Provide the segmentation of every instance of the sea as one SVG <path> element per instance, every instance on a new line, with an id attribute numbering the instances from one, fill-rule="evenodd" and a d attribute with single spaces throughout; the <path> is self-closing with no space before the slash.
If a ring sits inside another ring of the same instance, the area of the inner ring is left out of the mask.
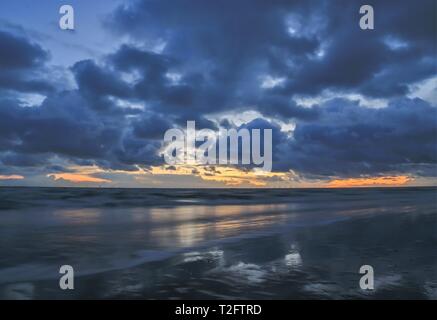
<path id="1" fill-rule="evenodd" d="M 0 187 L 0 299 L 298 299 L 437 299 L 437 187 L 322 189 L 132 189 Z M 74 289 L 62 289 L 60 267 L 70 265 L 74 273 Z M 360 281 L 365 274 L 359 272 L 364 265 L 372 268 L 373 288 L 362 288 Z"/>

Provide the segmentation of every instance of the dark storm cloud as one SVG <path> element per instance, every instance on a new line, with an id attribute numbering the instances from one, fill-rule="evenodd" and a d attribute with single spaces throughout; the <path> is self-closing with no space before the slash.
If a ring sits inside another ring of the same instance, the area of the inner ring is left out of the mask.
<path id="1" fill-rule="evenodd" d="M 166 130 L 172 128 L 173 124 L 166 118 L 162 116 L 158 115 L 150 115 L 144 114 L 143 117 L 136 119 L 132 124 L 133 128 L 133 132 L 136 137 L 150 139 L 162 139 L 164 134 Z"/>
<path id="2" fill-rule="evenodd" d="M 258 109 L 263 115 L 268 116 L 279 118 L 279 119 L 284 118 L 286 119 L 291 118 L 295 118 L 301 120 L 316 120 L 318 116 L 319 112 L 319 108 L 316 106 L 309 108 L 302 107 L 295 103 L 295 101 L 283 96 L 275 94 L 273 94 L 264 97 L 257 101 Z"/>
<path id="3" fill-rule="evenodd" d="M 81 93 L 96 96 L 112 96 L 124 98 L 129 96 L 130 90 L 128 85 L 120 79 L 120 75 L 97 66 L 95 62 L 91 60 L 84 60 L 76 63 L 72 68 L 74 74 Z"/>
<path id="4" fill-rule="evenodd" d="M 115 54 L 109 55 L 108 59 L 115 68 L 124 71 L 142 71 L 144 80 L 145 79 L 152 82 L 159 82 L 157 83 L 165 82 L 164 76 L 170 67 L 174 62 L 166 56 L 147 51 L 134 47 L 126 45 L 122 45 Z"/>
<path id="5" fill-rule="evenodd" d="M 137 93 L 145 99 L 158 98 L 160 103 L 159 108 L 176 113 L 184 112 L 187 119 L 196 112 L 207 113 L 223 111 L 238 108 L 250 108 L 259 103 L 271 99 L 267 91 L 265 95 L 256 92 L 260 91 L 260 75 L 284 69 L 285 59 L 303 59 L 318 48 L 319 40 L 313 36 L 292 39 L 287 32 L 284 18 L 287 10 L 291 10 L 296 5 L 280 1 L 269 3 L 257 1 L 220 2 L 188 1 L 175 2 L 139 1 L 130 6 L 118 8 L 108 23 L 111 29 L 135 37 L 140 41 L 145 38 L 160 39 L 166 42 L 165 50 L 161 54 L 139 53 L 134 49 L 124 46 L 113 59 L 118 67 L 143 69 L 146 76 L 136 85 Z M 292 117 L 308 116 L 305 110 L 301 110 L 290 101 L 289 110 L 281 110 L 284 103 L 279 107 L 272 105 L 261 110 L 270 115 Z M 181 75 L 180 83 L 176 85 L 169 85 L 165 73 L 178 71 Z"/>
<path id="6" fill-rule="evenodd" d="M 161 140 L 145 139 L 138 138 L 133 135 L 127 135 L 122 141 L 122 145 L 113 150 L 115 159 L 106 166 L 115 169 L 129 170 L 129 165 L 131 170 L 134 170 L 135 165 L 144 166 L 163 164 L 162 158 L 157 153 L 161 145 Z"/>
<path id="7" fill-rule="evenodd" d="M 2 48 L 0 51 L 0 67 L 2 70 L 13 69 L 24 69 L 34 67 L 46 61 L 48 56 L 47 52 L 40 47 L 39 45 L 31 43 L 25 38 L 18 37 L 6 32 L 0 31 L 0 41 Z"/>
<path id="8" fill-rule="evenodd" d="M 277 162 L 277 169 L 283 170 L 289 168 L 309 175 L 332 176 L 357 176 L 361 174 L 374 174 L 399 172 L 429 175 L 436 175 L 437 149 L 436 139 L 437 135 L 437 108 L 420 99 L 408 99 L 404 98 L 390 102 L 387 107 L 378 109 L 362 107 L 358 103 L 343 99 L 334 99 L 324 104 L 321 108 L 322 112 L 317 122 L 298 123 L 291 139 L 277 151 L 282 152 L 281 161 Z"/>
<path id="9" fill-rule="evenodd" d="M 37 44 L 30 42 L 28 39 L 6 32 L 0 30 L 0 90 L 13 90 L 21 92 L 47 92 L 53 89 L 52 85 L 47 81 L 41 78 L 41 72 L 43 67 L 49 56 L 47 51 Z"/>
<path id="10" fill-rule="evenodd" d="M 388 1 L 371 2 L 375 10 L 376 30 L 364 31 L 359 28 L 359 9 L 362 3 L 358 1 L 237 1 L 209 1 L 187 0 L 176 2 L 147 0 L 119 7 L 114 13 L 108 24 L 111 29 L 138 39 L 160 39 L 168 42 L 163 52 L 184 62 L 180 68 L 186 72 L 194 69 L 206 75 L 206 81 L 213 81 L 213 88 L 219 88 L 222 95 L 222 107 L 230 107 L 237 100 L 242 104 L 253 93 L 257 77 L 263 73 L 286 77 L 286 84 L 279 92 L 289 98 L 294 94 L 316 94 L 326 89 L 333 89 L 360 92 L 369 96 L 384 97 L 402 95 L 408 92 L 408 85 L 435 74 L 435 20 L 436 2 L 431 0 L 416 2 L 395 3 Z M 386 43 L 390 40 L 405 44 L 402 48 L 391 47 Z M 286 32 L 291 28 L 294 32 Z"/>
<path id="11" fill-rule="evenodd" d="M 288 138 L 286 133 L 282 132 L 279 125 L 273 121 L 269 121 L 262 118 L 258 118 L 253 120 L 246 124 L 241 125 L 238 129 L 248 129 L 252 133 L 254 129 L 260 129 L 260 146 L 261 150 L 265 150 L 264 141 L 264 130 L 267 129 L 272 131 L 272 155 L 273 163 L 280 161 L 283 153 L 282 147 L 287 143 Z M 250 151 L 252 155 L 252 143 Z"/>
<path id="12" fill-rule="evenodd" d="M 375 30 L 369 31 L 364 31 L 359 28 L 357 23 L 359 19 L 358 10 L 360 3 L 356 1 L 338 2 L 331 2 L 323 8 L 323 13 L 316 13 L 326 18 L 324 28 L 320 30 L 320 35 L 325 46 L 321 47 L 325 53 L 322 57 L 313 61 L 306 61 L 297 67 L 293 76 L 288 78 L 285 92 L 294 93 L 315 94 L 327 88 L 358 92 L 368 96 L 381 97 L 399 96 L 408 93 L 408 84 L 436 75 L 435 20 L 436 2 L 431 0 L 418 3 L 410 2 L 395 4 L 391 1 L 378 1 L 373 4 L 375 12 Z"/>
<path id="13" fill-rule="evenodd" d="M 46 157 L 41 155 L 35 154 L 36 155 L 30 154 L 26 154 L 10 152 L 6 152 L 5 154 L 0 155 L 0 160 L 5 166 L 28 167 L 43 165 L 46 163 Z"/>
<path id="14" fill-rule="evenodd" d="M 5 165 L 22 166 L 37 166 L 49 161 L 54 154 L 69 160 L 74 163 L 83 164 L 83 160 L 88 160 L 87 165 L 98 164 L 106 168 L 126 168 L 133 164 L 135 159 L 137 164 L 147 164 L 158 158 L 156 154 L 160 143 L 146 139 L 140 139 L 133 136 L 130 127 L 130 123 L 123 113 L 109 115 L 95 110 L 81 94 L 75 91 L 61 92 L 46 99 L 40 107 L 32 108 L 23 108 L 19 106 L 17 101 L 3 101 L 0 106 L 0 152 L 11 151 L 13 155 L 4 155 L 1 159 Z"/>
<path id="15" fill-rule="evenodd" d="M 24 153 L 58 153 L 70 156 L 91 157 L 97 157 L 102 156 L 112 131 L 110 126 L 98 122 L 86 108 L 86 102 L 73 93 L 63 93 L 46 99 L 39 108 L 19 108 L 18 103 L 0 106 L 1 147 Z"/>
<path id="16" fill-rule="evenodd" d="M 116 104 L 116 99 L 123 99 L 129 103 L 133 95 L 134 87 L 124 81 L 118 71 L 116 61 L 112 64 L 100 64 L 92 60 L 84 60 L 76 63 L 70 69 L 75 78 L 78 90 L 51 92 L 39 107 L 22 108 L 20 99 L 9 93 L 0 99 L 0 160 L 3 166 L 14 167 L 37 167 L 50 166 L 51 159 L 55 156 L 73 163 L 84 165 L 97 164 L 105 168 L 133 170 L 135 164 L 144 165 L 155 163 L 160 159 L 157 153 L 161 143 L 155 139 L 161 139 L 164 133 L 157 129 L 164 129 L 156 119 L 162 119 L 168 128 L 172 124 L 161 116 L 149 111 L 145 113 L 138 109 L 127 106 L 122 107 Z M 0 38 L 5 48 L 0 55 L 0 90 L 46 93 L 51 89 L 49 83 L 39 73 L 43 71 L 49 55 L 42 47 L 27 40 L 1 31 Z"/>
<path id="17" fill-rule="evenodd" d="M 222 127 L 231 130 L 247 130 L 251 139 L 248 143 L 248 156 L 254 155 L 252 150 L 254 141 L 253 132 L 254 129 L 259 129 L 260 131 L 259 141 L 261 156 L 264 156 L 265 144 L 265 130 L 271 130 L 272 136 L 271 144 L 272 150 L 272 158 L 273 162 L 280 161 L 283 153 L 282 147 L 287 144 L 289 138 L 286 133 L 281 131 L 280 125 L 274 121 L 270 121 L 263 118 L 257 118 L 238 126 L 226 119 L 222 119 Z M 239 169 L 248 170 L 255 167 L 259 167 L 259 165 L 249 164 L 242 164 L 243 146 L 243 140 L 240 136 L 238 139 L 238 149 Z M 229 159 L 231 152 L 230 146 L 232 144 L 230 136 L 227 139 L 227 156 Z M 216 163 L 220 162 L 219 156 L 221 151 L 220 148 L 219 143 L 216 143 Z M 199 139 L 196 144 L 198 148 L 206 141 Z M 215 172 L 215 166 L 209 166 L 207 170 L 211 170 Z M 197 127 L 197 121 L 196 123 L 196 129 Z"/>
<path id="18" fill-rule="evenodd" d="M 134 75 L 134 79 L 131 85 L 134 98 L 147 102 L 150 109 L 163 114 L 170 114 L 176 117 L 181 117 L 185 119 L 202 118 L 198 116 L 199 112 L 204 113 L 206 109 L 218 111 L 223 109 L 224 103 L 223 97 L 227 96 L 220 93 L 221 87 L 214 87 L 205 76 L 197 72 L 190 72 L 184 75 L 178 81 L 173 81 L 170 77 L 171 73 L 181 67 L 181 61 L 164 54 L 158 54 L 131 46 L 124 45 L 116 52 L 108 56 L 107 61 L 110 67 L 122 73 Z"/>

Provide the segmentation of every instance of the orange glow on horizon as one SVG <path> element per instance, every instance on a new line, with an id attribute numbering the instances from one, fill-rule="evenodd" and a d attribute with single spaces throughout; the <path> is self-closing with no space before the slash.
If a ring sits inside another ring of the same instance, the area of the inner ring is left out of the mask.
<path id="1" fill-rule="evenodd" d="M 347 178 L 343 179 L 339 178 L 330 180 L 311 180 L 299 179 L 299 175 L 293 171 L 285 172 L 268 172 L 257 169 L 244 169 L 236 167 L 216 165 L 176 165 L 174 166 L 164 165 L 145 168 L 138 167 L 135 171 L 112 170 L 104 169 L 97 166 L 72 166 L 68 168 L 73 172 L 67 173 L 56 173 L 48 174 L 47 177 L 57 180 L 62 180 L 79 184 L 84 183 L 111 183 L 113 187 L 118 185 L 118 176 L 131 176 L 133 186 L 143 185 L 152 186 L 161 185 L 161 181 L 169 183 L 169 176 L 185 176 L 181 181 L 185 181 L 179 186 L 184 187 L 190 180 L 182 180 L 192 177 L 194 182 L 204 181 L 208 186 L 231 187 L 247 187 L 264 188 L 262 187 L 274 188 L 278 187 L 285 188 L 293 187 L 316 188 L 339 188 L 362 187 L 379 187 L 402 186 L 414 181 L 416 183 L 419 181 L 414 178 L 406 175 L 390 176 Z M 97 177 L 101 174 L 105 174 L 105 178 Z"/>
<path id="2" fill-rule="evenodd" d="M 99 178 L 91 176 L 86 174 L 72 173 L 60 173 L 56 174 L 50 174 L 46 176 L 53 178 L 55 181 L 62 180 L 63 180 L 75 183 L 111 183 L 112 181 L 107 179 Z"/>
<path id="3" fill-rule="evenodd" d="M 265 187 L 271 178 L 282 179 L 286 180 L 287 173 L 279 172 L 266 172 L 259 170 L 242 170 L 234 167 L 220 166 L 199 166 L 179 165 L 177 166 L 172 166 L 172 170 L 167 166 L 151 167 L 150 173 L 154 175 L 194 175 L 199 177 L 203 180 L 223 183 L 225 186 L 232 187 L 246 185 L 256 187 Z"/>
<path id="4" fill-rule="evenodd" d="M 404 185 L 409 182 L 413 180 L 410 176 L 386 176 L 384 177 L 377 177 L 359 178 L 337 179 L 330 181 L 326 186 L 330 188 L 339 188 L 356 187 L 379 186 L 399 186 Z"/>
<path id="5" fill-rule="evenodd" d="M 23 180 L 24 178 L 24 176 L 20 175 L 0 175 L 0 180 Z"/>

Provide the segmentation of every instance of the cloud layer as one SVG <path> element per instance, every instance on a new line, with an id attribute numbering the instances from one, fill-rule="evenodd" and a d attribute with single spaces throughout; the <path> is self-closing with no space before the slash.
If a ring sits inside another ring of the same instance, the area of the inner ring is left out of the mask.
<path id="1" fill-rule="evenodd" d="M 401 174 L 428 177 L 436 176 L 437 136 L 435 93 L 426 100 L 417 96 L 414 90 L 428 81 L 435 92 L 436 62 L 435 1 L 405 2 L 380 1 L 373 3 L 376 15 L 375 30 L 365 32 L 358 27 L 360 2 L 304 1 L 203 1 L 199 0 L 157 1 L 143 0 L 121 5 L 102 21 L 108 33 L 121 44 L 113 51 L 65 66 L 51 65 L 52 52 L 43 45 L 9 30 L 0 31 L 0 176 L 31 174 L 56 177 L 71 173 L 71 166 L 96 166 L 104 170 L 134 171 L 162 165 L 164 160 L 159 154 L 165 129 L 185 125 L 187 120 L 195 120 L 198 128 L 242 127 L 274 129 L 274 172 L 293 172 L 304 178 L 324 179 Z M 256 115 L 239 124 L 236 115 L 251 112 Z M 382 105 L 372 105 L 377 99 Z"/>

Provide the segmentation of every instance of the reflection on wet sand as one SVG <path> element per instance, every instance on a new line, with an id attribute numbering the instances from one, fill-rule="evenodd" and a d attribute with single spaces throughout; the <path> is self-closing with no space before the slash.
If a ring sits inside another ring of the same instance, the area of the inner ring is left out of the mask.
<path id="1" fill-rule="evenodd" d="M 298 245 L 296 243 L 292 243 L 290 247 L 291 247 L 288 253 L 287 253 L 284 258 L 286 266 L 298 268 L 299 267 L 302 265 L 302 258 L 297 248 L 298 248 Z"/>
<path id="2" fill-rule="evenodd" d="M 57 210 L 53 212 L 53 217 L 63 223 L 71 225 L 82 225 L 97 224 L 99 221 L 103 210 L 91 208 L 86 208 L 84 209 L 69 209 Z"/>
<path id="3" fill-rule="evenodd" d="M 150 235 L 159 246 L 167 246 L 184 247 L 199 244 L 206 240 L 216 239 L 220 239 L 239 235 L 249 231 L 259 230 L 267 226 L 276 224 L 285 220 L 287 216 L 283 211 L 288 207 L 284 204 L 279 205 L 234 206 L 219 206 L 215 207 L 195 206 L 180 208 L 155 208 L 150 211 L 151 221 L 159 224 L 151 230 Z M 160 224 L 165 222 L 164 227 Z"/>
<path id="4" fill-rule="evenodd" d="M 157 222 L 182 222 L 182 221 L 222 219 L 234 216 L 250 216 L 257 215 L 261 213 L 272 212 L 277 212 L 285 209 L 289 209 L 289 205 L 285 204 L 259 204 L 255 205 L 229 205 L 207 206 L 197 205 L 199 206 L 186 206 L 162 208 L 151 208 L 149 214 L 152 221 Z"/>

